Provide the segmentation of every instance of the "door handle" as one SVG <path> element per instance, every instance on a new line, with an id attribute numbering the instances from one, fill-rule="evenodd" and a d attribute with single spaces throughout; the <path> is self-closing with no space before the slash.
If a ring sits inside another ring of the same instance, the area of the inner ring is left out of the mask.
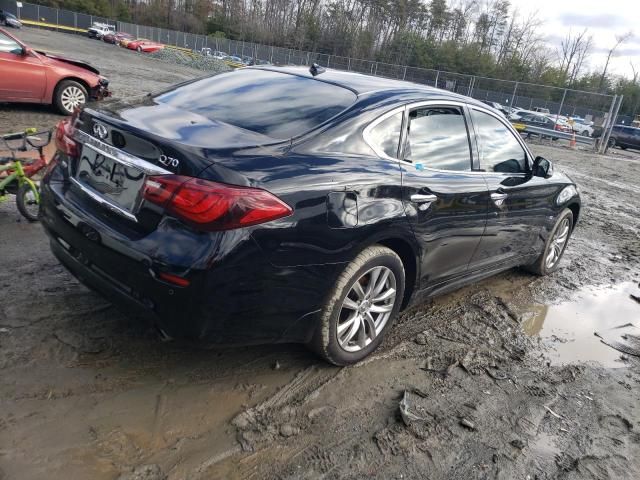
<path id="1" fill-rule="evenodd" d="M 496 206 L 500 207 L 503 205 L 504 201 L 508 196 L 508 194 L 504 193 L 491 193 L 491 198 Z"/>
<path id="2" fill-rule="evenodd" d="M 412 194 L 410 198 L 411 201 L 415 203 L 430 203 L 434 202 L 439 198 L 435 195 L 431 194 Z"/>

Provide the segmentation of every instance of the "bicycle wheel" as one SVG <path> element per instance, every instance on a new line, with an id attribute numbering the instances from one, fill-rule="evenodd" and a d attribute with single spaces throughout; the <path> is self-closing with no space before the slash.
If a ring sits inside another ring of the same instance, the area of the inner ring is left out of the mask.
<path id="1" fill-rule="evenodd" d="M 33 222 L 37 221 L 38 219 L 40 207 L 38 200 L 38 196 L 28 183 L 24 183 L 19 189 L 16 199 L 17 207 L 19 211 L 28 221 Z"/>

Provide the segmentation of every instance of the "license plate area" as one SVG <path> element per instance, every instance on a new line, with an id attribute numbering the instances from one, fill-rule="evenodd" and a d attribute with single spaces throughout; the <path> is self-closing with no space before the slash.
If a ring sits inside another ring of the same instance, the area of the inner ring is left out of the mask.
<path id="1" fill-rule="evenodd" d="M 83 144 L 81 154 L 75 170 L 74 181 L 90 196 L 110 209 L 127 217 L 135 220 L 135 214 L 139 206 L 145 175 L 143 171 L 133 166 L 125 164 L 113 156 L 88 144 Z"/>

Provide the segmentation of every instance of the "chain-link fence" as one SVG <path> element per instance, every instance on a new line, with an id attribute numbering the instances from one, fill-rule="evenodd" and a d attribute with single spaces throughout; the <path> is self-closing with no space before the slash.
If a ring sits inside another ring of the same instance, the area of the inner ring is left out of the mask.
<path id="1" fill-rule="evenodd" d="M 304 51 L 195 34 L 111 20 L 105 18 L 22 2 L 19 9 L 15 0 L 0 0 L 0 8 L 14 14 L 21 19 L 51 28 L 77 29 L 78 33 L 85 30 L 94 22 L 102 22 L 112 24 L 120 31 L 175 47 L 200 52 L 202 48 L 208 48 L 246 59 L 250 56 L 256 63 L 267 62 L 278 65 L 309 65 L 314 62 L 326 67 L 363 73 L 378 76 L 405 80 L 433 86 L 476 98 L 480 100 L 499 103 L 506 107 L 517 107 L 528 110 L 539 109 L 548 109 L 550 113 L 572 117 L 581 117 L 593 120 L 597 124 L 614 122 L 607 121 L 614 111 L 614 96 L 522 82 L 516 82 L 380 62 L 325 54 L 317 52 Z"/>

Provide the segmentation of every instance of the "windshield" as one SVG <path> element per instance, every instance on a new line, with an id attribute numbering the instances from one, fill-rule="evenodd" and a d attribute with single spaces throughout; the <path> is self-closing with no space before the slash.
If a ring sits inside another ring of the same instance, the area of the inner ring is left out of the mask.
<path id="1" fill-rule="evenodd" d="M 244 69 L 206 78 L 181 86 L 155 97 L 155 101 L 200 114 L 210 119 L 223 122 L 277 139 L 286 139 L 296 136 L 312 129 L 341 112 L 355 102 L 357 96 L 348 89 L 311 78 L 264 70 L 250 69 Z"/>

